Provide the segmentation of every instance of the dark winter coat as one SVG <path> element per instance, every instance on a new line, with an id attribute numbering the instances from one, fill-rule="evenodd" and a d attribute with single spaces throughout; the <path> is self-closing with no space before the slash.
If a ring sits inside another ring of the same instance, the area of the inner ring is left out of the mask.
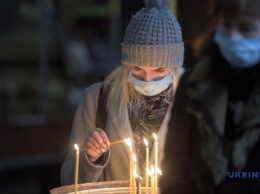
<path id="1" fill-rule="evenodd" d="M 165 156 L 162 165 L 163 176 L 160 183 L 163 194 L 189 194 L 201 193 L 210 194 L 260 194 L 260 81 L 260 63 L 251 69 L 237 70 L 231 70 L 228 63 L 221 56 L 217 48 L 211 56 L 205 57 L 195 66 L 193 70 L 185 72 L 181 79 L 177 90 L 169 124 L 169 129 L 167 135 L 165 150 Z M 251 172 L 259 173 L 257 178 L 249 178 Z M 231 178 L 234 174 L 236 171 L 236 177 Z"/>

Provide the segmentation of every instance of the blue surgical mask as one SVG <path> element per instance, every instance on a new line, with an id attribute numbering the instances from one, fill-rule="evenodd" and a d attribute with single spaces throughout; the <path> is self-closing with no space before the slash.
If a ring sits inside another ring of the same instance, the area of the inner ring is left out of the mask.
<path id="1" fill-rule="evenodd" d="M 137 78 L 129 71 L 128 80 L 128 82 L 132 83 L 133 86 L 135 90 L 146 96 L 153 96 L 158 94 L 167 89 L 169 85 L 173 82 L 173 79 L 172 74 L 169 74 L 162 78 L 162 79 L 155 81 L 148 82 L 142 81 Z"/>
<path id="2" fill-rule="evenodd" d="M 214 41 L 218 46 L 223 56 L 230 64 L 232 69 L 241 68 L 247 68 L 252 67 L 257 64 L 260 60 L 260 39 L 250 39 L 236 40 L 232 40 L 227 36 L 223 34 L 220 30 L 216 30 L 216 31 L 213 38 Z"/>

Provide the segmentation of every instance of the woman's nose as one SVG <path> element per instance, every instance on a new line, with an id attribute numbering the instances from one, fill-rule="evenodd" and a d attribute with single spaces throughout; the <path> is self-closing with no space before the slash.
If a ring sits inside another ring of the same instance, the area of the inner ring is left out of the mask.
<path id="1" fill-rule="evenodd" d="M 150 81 L 154 81 L 155 77 L 150 73 L 146 73 L 148 72 L 144 73 L 144 75 L 142 77 L 143 81 L 150 82 Z"/>
<path id="2" fill-rule="evenodd" d="M 233 30 L 230 30 L 227 34 L 228 37 L 232 40 L 239 40 L 243 39 L 243 35 L 236 29 L 231 29 Z"/>

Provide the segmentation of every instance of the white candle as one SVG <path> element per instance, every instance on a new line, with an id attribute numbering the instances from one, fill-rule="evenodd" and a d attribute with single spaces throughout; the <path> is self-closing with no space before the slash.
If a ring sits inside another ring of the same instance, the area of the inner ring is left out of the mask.
<path id="1" fill-rule="evenodd" d="M 78 177 L 79 163 L 79 148 L 77 144 L 75 144 L 74 147 L 76 151 L 75 160 L 75 174 L 74 181 L 75 179 L 74 188 L 74 192 L 75 194 L 77 193 L 78 181 Z"/>
<path id="2" fill-rule="evenodd" d="M 132 154 L 133 156 L 132 149 L 132 143 L 130 138 L 126 138 L 128 139 L 125 139 L 125 141 L 129 148 L 129 159 L 130 157 L 129 162 L 129 189 L 130 193 L 132 193 L 133 181 L 133 160 L 132 156 L 133 158 Z"/>
<path id="3" fill-rule="evenodd" d="M 154 142 L 154 146 L 155 150 L 154 148 L 155 152 L 154 152 L 155 154 L 155 161 L 154 165 L 155 165 L 154 167 L 155 171 L 158 167 L 158 143 L 157 136 L 154 132 L 153 135 L 155 141 Z M 154 187 L 157 188 L 158 184 L 158 178 L 157 173 L 153 174 L 155 175 L 154 180 Z"/>
<path id="4" fill-rule="evenodd" d="M 136 156 L 137 155 L 133 154 L 133 161 L 134 165 L 133 172 L 133 178 L 132 176 L 133 180 L 134 194 L 136 194 L 136 185 L 135 178 L 137 174 L 136 172 L 137 168 L 136 160 Z"/>
<path id="5" fill-rule="evenodd" d="M 154 194 L 155 187 L 154 186 L 154 169 L 153 165 L 151 165 L 151 169 L 147 169 L 148 174 L 149 173 L 151 180 L 151 186 L 150 193 L 153 194 Z"/>
<path id="6" fill-rule="evenodd" d="M 154 173 L 151 177 L 151 194 L 155 194 L 154 189 L 155 191 L 154 182 Z"/>
<path id="7" fill-rule="evenodd" d="M 146 147 L 146 169 L 150 169 L 149 168 L 149 145 L 147 140 L 145 139 L 147 138 L 144 138 L 144 142 Z M 146 186 L 145 184 L 146 188 L 146 194 L 148 194 L 149 179 L 148 171 L 146 170 Z"/>
<path id="8" fill-rule="evenodd" d="M 133 170 L 133 176 L 134 174 L 133 179 L 133 193 L 136 194 L 136 183 L 135 179 L 137 176 L 137 165 L 136 160 L 137 162 L 136 157 L 136 156 L 137 155 L 133 154 L 133 161 L 134 165 Z"/>
<path id="9" fill-rule="evenodd" d="M 157 167 L 155 174 L 157 174 L 162 175 L 162 171 L 158 168 Z M 155 194 L 159 193 L 158 192 L 158 187 L 159 186 L 155 187 Z"/>

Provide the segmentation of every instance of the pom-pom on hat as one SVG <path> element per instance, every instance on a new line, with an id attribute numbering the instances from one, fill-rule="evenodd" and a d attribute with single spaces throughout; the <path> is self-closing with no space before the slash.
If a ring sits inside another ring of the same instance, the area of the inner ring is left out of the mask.
<path id="1" fill-rule="evenodd" d="M 129 24 L 126 29 L 125 35 L 122 44 L 122 63 L 125 65 L 136 66 L 167 67 L 172 69 L 176 67 L 182 66 L 184 58 L 184 45 L 182 39 L 182 35 L 181 28 L 179 24 L 174 15 L 169 8 L 170 5 L 169 0 L 146 0 L 146 7 L 142 9 L 133 16 Z"/>

